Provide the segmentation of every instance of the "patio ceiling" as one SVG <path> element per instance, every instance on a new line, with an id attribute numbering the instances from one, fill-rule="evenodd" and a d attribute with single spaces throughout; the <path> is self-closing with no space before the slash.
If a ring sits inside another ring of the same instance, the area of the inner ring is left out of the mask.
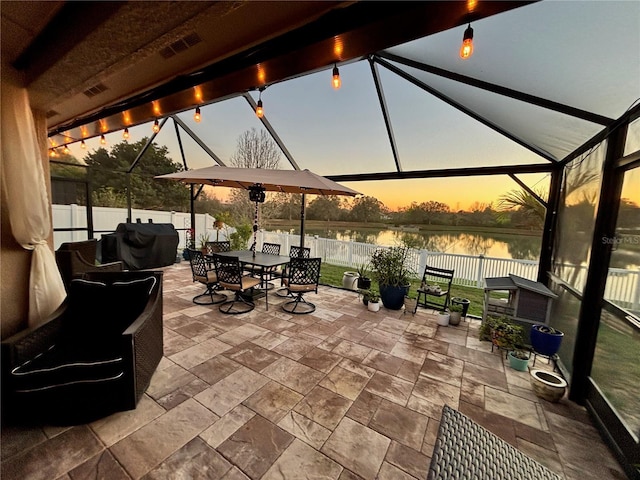
<path id="1" fill-rule="evenodd" d="M 138 2 L 77 6 L 72 2 L 36 2 L 41 18 L 51 18 L 34 26 L 30 41 L 15 45 L 3 40 L 3 53 L 26 77 L 34 107 L 46 111 L 51 145 L 60 145 L 142 124 L 182 111 L 184 121 L 197 105 L 223 109 L 222 104 L 234 104 L 252 118 L 251 104 L 258 100 L 257 87 L 267 86 L 263 99 L 268 105 L 267 118 L 302 168 L 310 168 L 340 181 L 437 176 L 474 171 L 478 173 L 508 172 L 515 173 L 550 171 L 557 162 L 573 157 L 586 142 L 604 131 L 640 97 L 640 58 L 619 53 L 639 44 L 640 3 L 635 2 L 542 2 L 180 2 L 180 10 L 171 2 Z M 330 139 L 301 132 L 297 139 L 291 124 L 304 124 L 313 133 L 318 122 L 332 120 L 315 117 L 304 109 L 310 98 L 327 104 L 316 84 L 325 81 L 335 61 L 340 67 L 345 83 L 358 83 L 351 97 L 342 96 L 334 110 L 358 149 L 372 143 L 366 163 L 344 162 L 317 167 L 320 158 L 336 158 Z M 509 151 L 493 156 L 497 144 L 489 142 L 474 158 L 455 154 L 455 144 L 462 138 L 474 144 L 476 135 L 498 136 L 514 141 Z M 475 31 L 476 51 L 471 59 L 463 61 L 456 55 L 466 21 L 470 20 Z M 2 2 L 2 25 L 27 23 L 22 2 Z M 459 129 L 445 135 L 437 113 L 444 107 L 460 111 Z M 429 112 L 419 121 L 404 117 L 407 104 Z M 431 152 L 438 139 L 427 133 L 437 127 L 443 146 Z M 467 115 L 480 126 L 468 127 Z M 244 120 L 243 130 L 257 119 Z M 425 136 L 425 146 L 414 140 Z M 447 144 L 454 153 L 445 155 Z M 85 28 L 77 28 L 88 17 Z M 363 123 L 359 131 L 352 123 Z M 354 110 L 363 115 L 351 118 Z"/>

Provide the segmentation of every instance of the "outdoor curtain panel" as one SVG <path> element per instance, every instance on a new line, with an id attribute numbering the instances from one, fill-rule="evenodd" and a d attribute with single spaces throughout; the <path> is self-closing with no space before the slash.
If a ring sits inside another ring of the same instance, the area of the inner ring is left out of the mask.
<path id="1" fill-rule="evenodd" d="M 27 250 L 33 250 L 30 273 L 29 298 L 29 326 L 34 326 L 40 323 L 62 303 L 66 295 L 63 283 L 57 267 L 54 255 L 47 243 L 47 239 L 51 232 L 50 207 L 33 116 L 30 108 L 27 91 L 3 81 L 1 86 L 2 158 L 2 187 L 5 193 L 12 233 L 18 243 Z"/>

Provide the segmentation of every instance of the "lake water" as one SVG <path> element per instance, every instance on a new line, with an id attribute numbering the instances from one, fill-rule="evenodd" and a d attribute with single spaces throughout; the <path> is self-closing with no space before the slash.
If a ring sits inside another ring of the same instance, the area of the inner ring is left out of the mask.
<path id="1" fill-rule="evenodd" d="M 451 231 L 409 232 L 385 229 L 319 228 L 307 227 L 305 231 L 309 235 L 316 235 L 325 238 L 390 246 L 401 244 L 404 238 L 408 239 L 413 246 L 431 251 L 471 255 L 476 256 L 481 254 L 490 257 L 532 260 L 538 260 L 542 238 L 534 236 L 507 234 L 455 232 Z M 299 229 L 284 229 L 266 228 L 278 232 L 299 233 Z"/>

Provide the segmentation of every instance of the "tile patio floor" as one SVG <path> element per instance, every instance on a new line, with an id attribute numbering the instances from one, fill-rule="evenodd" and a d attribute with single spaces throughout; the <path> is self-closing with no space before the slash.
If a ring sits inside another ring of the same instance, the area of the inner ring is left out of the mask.
<path id="1" fill-rule="evenodd" d="M 477 341 L 478 320 L 467 321 L 457 327 L 438 327 L 430 310 L 421 310 L 414 316 L 395 311 L 368 312 L 354 292 L 322 287 L 318 295 L 308 296 L 318 307 L 314 315 L 290 316 L 278 307 L 279 298 L 271 294 L 268 313 L 261 299 L 253 312 L 239 316 L 221 315 L 217 307 L 195 306 L 190 299 L 203 289 L 192 282 L 187 262 L 164 268 L 164 299 L 165 355 L 137 408 L 77 427 L 7 428 L 1 432 L 1 476 L 2 480 L 61 479 L 285 479 L 425 479 L 443 403 L 454 407 L 569 480 L 626 478 L 592 425 L 584 408 L 565 399 L 555 405 L 536 398 L 529 385 L 528 374 L 504 367 L 501 354 L 490 352 L 490 345 Z"/>

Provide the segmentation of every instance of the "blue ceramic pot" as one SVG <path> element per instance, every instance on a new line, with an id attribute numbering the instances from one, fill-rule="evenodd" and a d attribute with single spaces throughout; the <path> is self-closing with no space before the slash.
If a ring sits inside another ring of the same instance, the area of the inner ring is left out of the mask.
<path id="1" fill-rule="evenodd" d="M 392 310 L 400 310 L 404 304 L 404 296 L 408 293 L 410 286 L 400 286 L 380 285 L 380 296 L 383 304 L 385 308 Z"/>
<path id="2" fill-rule="evenodd" d="M 556 329 L 541 324 L 537 324 L 532 326 L 530 334 L 531 344 L 535 352 L 542 355 L 551 357 L 557 353 L 561 345 L 564 333 Z"/>

